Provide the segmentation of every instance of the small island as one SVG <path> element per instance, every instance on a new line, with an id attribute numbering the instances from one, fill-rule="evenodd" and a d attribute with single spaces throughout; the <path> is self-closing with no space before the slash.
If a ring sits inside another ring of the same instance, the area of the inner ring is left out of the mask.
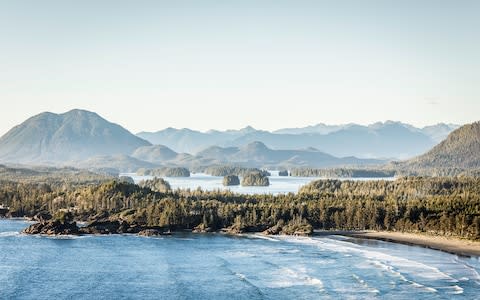
<path id="1" fill-rule="evenodd" d="M 190 177 L 190 170 L 184 167 L 161 167 L 163 168 L 149 169 L 140 169 L 137 171 L 137 175 L 143 176 L 148 175 L 146 176 L 168 177 Z"/>
<path id="2" fill-rule="evenodd" d="M 243 177 L 241 183 L 242 186 L 269 186 L 269 178 L 260 172 L 251 172 Z"/>
<path id="3" fill-rule="evenodd" d="M 226 175 L 228 176 L 224 176 L 223 181 L 223 185 L 226 186 L 235 186 L 240 185 L 240 181 L 238 176 L 234 175 Z"/>

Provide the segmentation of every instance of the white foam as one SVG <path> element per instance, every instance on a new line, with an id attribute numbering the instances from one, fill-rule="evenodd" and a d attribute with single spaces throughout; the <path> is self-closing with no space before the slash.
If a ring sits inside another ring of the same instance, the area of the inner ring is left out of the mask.
<path id="1" fill-rule="evenodd" d="M 455 285 L 453 286 L 442 287 L 442 289 L 447 290 L 451 290 L 453 291 L 448 291 L 445 293 L 450 294 L 463 294 L 464 291 L 465 290 L 457 285 Z"/>
<path id="2" fill-rule="evenodd" d="M 0 237 L 9 237 L 16 236 L 20 235 L 20 233 L 15 231 L 10 231 L 6 232 L 0 232 Z"/>
<path id="3" fill-rule="evenodd" d="M 242 280 L 246 280 L 246 276 L 244 274 L 235 272 L 234 275 L 235 275 L 241 279 Z"/>
<path id="4" fill-rule="evenodd" d="M 228 254 L 229 256 L 238 258 L 243 257 L 254 257 L 256 256 L 252 253 L 245 251 L 229 251 Z"/>
<path id="5" fill-rule="evenodd" d="M 356 274 L 352 274 L 353 278 L 364 288 L 369 292 L 377 294 L 381 292 L 378 289 L 370 287 L 364 280 L 357 275 Z"/>
<path id="6" fill-rule="evenodd" d="M 355 253 L 371 260 L 384 263 L 387 265 L 393 265 L 400 270 L 398 273 L 402 270 L 414 274 L 419 277 L 422 277 L 429 280 L 446 280 L 450 282 L 457 282 L 459 281 L 442 272 L 437 268 L 415 261 L 409 259 L 388 254 L 378 251 L 366 249 L 362 246 L 330 238 L 321 238 L 289 237 L 284 240 L 291 242 L 314 245 L 322 249 L 334 252 L 339 252 L 347 254 Z"/>
<path id="7" fill-rule="evenodd" d="M 248 235 L 244 235 L 250 238 L 262 239 L 270 241 L 279 242 L 279 240 L 262 234 L 246 234 Z"/>
<path id="8" fill-rule="evenodd" d="M 305 267 L 289 268 L 282 268 L 271 276 L 272 281 L 268 282 L 266 286 L 273 288 L 284 288 L 296 286 L 314 286 L 323 291 L 324 286 L 322 281 L 318 278 L 310 276 L 307 271 Z"/>
<path id="9" fill-rule="evenodd" d="M 44 238 L 60 240 L 71 240 L 88 238 L 90 236 L 84 235 L 46 235 L 40 234 L 42 235 L 36 235 L 37 237 Z"/>

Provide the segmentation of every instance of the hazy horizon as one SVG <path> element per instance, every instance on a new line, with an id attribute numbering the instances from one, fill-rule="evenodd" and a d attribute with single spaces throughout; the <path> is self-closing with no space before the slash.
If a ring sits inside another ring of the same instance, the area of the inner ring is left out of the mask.
<path id="1" fill-rule="evenodd" d="M 168 129 L 170 128 L 178 130 L 188 129 L 192 130 L 206 133 L 210 131 L 228 131 L 233 130 L 233 131 L 245 129 L 249 127 L 258 130 L 263 131 L 274 132 L 278 130 L 289 129 L 298 129 L 308 127 L 313 127 L 321 124 L 327 126 L 339 126 L 350 125 L 371 126 L 380 123 L 384 124 L 389 122 L 406 124 L 407 125 L 411 125 L 417 128 L 421 129 L 425 127 L 438 125 L 443 124 L 451 126 L 461 126 L 465 124 L 461 124 L 441 122 L 431 124 L 427 124 L 423 126 L 419 126 L 398 120 L 383 120 L 370 123 L 353 123 L 355 122 L 341 123 L 333 124 L 320 122 L 313 124 L 308 124 L 303 126 L 289 127 L 284 127 L 268 129 L 258 128 L 249 124 L 236 128 L 220 128 L 220 126 L 217 128 L 211 128 L 203 130 L 202 129 L 186 127 L 179 127 L 169 126 L 149 131 L 145 130 L 135 131 L 131 131 L 121 123 L 113 122 L 114 123 L 119 125 L 130 131 L 131 133 L 136 134 L 144 132 L 156 132 Z M 95 111 L 92 111 L 80 108 L 73 108 L 73 109 L 66 111 L 61 112 L 45 111 L 39 113 L 31 116 L 19 123 L 14 125 L 9 130 L 25 121 L 34 116 L 44 113 L 64 114 L 72 110 L 76 110 L 89 111 L 97 114 L 101 117 L 105 119 L 110 122 L 112 121 L 106 118 L 101 114 Z M 0 134 L 0 136 L 6 133 L 6 132 Z"/>
<path id="2" fill-rule="evenodd" d="M 76 108 L 93 111 L 133 132 L 160 130 L 167 127 L 196 129 L 200 131 L 238 129 L 249 125 L 257 129 L 273 131 L 280 128 L 303 127 L 320 123 L 331 124 L 357 123 L 365 125 L 379 121 L 396 120 L 419 127 L 441 123 L 465 124 L 477 121 L 480 114 L 479 87 L 480 51 L 480 17 L 480 1 L 334 1 L 246 1 L 236 2 L 214 1 L 140 1 L 133 3 L 122 1 L 52 1 L 1 2 L 0 7 L 0 32 L 2 39 L 0 50 L 0 97 L 4 104 L 0 113 L 0 136 L 32 115 L 45 111 L 60 113 Z"/>

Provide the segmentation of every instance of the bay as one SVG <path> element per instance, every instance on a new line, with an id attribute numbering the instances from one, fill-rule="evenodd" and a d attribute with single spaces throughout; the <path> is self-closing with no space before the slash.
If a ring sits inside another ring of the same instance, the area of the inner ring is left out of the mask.
<path id="1" fill-rule="evenodd" d="M 29 236 L 18 233 L 30 223 L 20 220 L 2 219 L 0 223 L 0 298 L 5 299 L 349 299 L 476 299 L 480 288 L 480 262 L 478 258 L 467 258 L 425 248 L 372 240 L 358 239 L 331 235 L 305 238 L 297 237 L 268 237 L 252 234 L 237 236 L 214 234 L 175 233 L 171 236 L 156 238 L 148 238 L 130 235 L 51 237 Z"/>

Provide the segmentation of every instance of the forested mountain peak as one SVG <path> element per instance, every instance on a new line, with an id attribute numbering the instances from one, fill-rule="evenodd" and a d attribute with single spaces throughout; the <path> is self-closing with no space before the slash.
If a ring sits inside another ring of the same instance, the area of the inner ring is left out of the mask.
<path id="1" fill-rule="evenodd" d="M 480 122 L 477 122 L 465 125 L 450 133 L 446 139 L 426 153 L 407 162 L 408 166 L 416 168 L 462 168 L 467 169 L 480 168 Z"/>

